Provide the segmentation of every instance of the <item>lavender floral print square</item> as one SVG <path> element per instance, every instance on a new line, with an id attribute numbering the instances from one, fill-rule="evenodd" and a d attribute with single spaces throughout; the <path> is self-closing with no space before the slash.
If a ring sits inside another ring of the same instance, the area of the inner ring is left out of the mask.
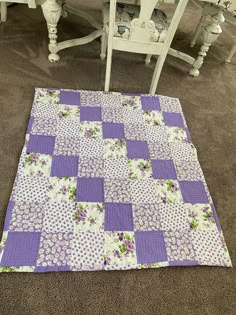
<path id="1" fill-rule="evenodd" d="M 197 151 L 192 142 L 179 99 L 162 96 L 138 95 L 89 91 L 49 89 L 36 89 L 33 106 L 16 178 L 8 205 L 0 248 L 0 272 L 49 272 L 111 270 L 121 270 L 164 267 L 169 266 L 192 266 L 201 265 L 231 267 L 231 262 L 222 231 L 197 155 Z"/>

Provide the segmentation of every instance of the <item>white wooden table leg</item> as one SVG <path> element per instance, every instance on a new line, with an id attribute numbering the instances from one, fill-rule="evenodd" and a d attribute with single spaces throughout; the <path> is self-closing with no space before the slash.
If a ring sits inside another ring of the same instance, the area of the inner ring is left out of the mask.
<path id="1" fill-rule="evenodd" d="M 7 3 L 5 2 L 1 2 L 0 6 L 1 12 L 1 16 L 0 21 L 2 22 L 6 22 L 7 18 Z"/>
<path id="2" fill-rule="evenodd" d="M 195 77 L 199 75 L 199 70 L 201 67 L 209 49 L 211 45 L 218 37 L 222 32 L 222 30 L 220 26 L 220 24 L 224 22 L 224 18 L 222 9 L 219 8 L 217 14 L 212 16 L 211 18 L 212 22 L 205 27 L 203 29 L 203 45 L 202 45 L 197 57 L 194 62 L 189 72 L 190 75 Z"/>
<path id="3" fill-rule="evenodd" d="M 232 48 L 226 60 L 227 63 L 230 63 L 231 62 L 231 58 L 233 57 L 236 52 L 236 41 Z"/>
<path id="4" fill-rule="evenodd" d="M 209 16 L 213 16 L 213 15 L 217 14 L 217 8 L 213 6 L 209 3 L 204 3 L 202 11 L 202 15 L 200 19 L 199 23 L 195 31 L 194 36 L 191 42 L 190 46 L 193 47 L 194 47 L 199 36 L 202 31 L 203 27 L 207 17 Z"/>
<path id="5" fill-rule="evenodd" d="M 62 7 L 61 2 L 59 3 L 55 0 L 46 0 L 42 5 L 42 10 L 47 23 L 48 30 L 49 44 L 49 49 L 50 53 L 48 57 L 49 61 L 52 62 L 56 62 L 60 60 L 60 58 L 58 54 L 57 53 L 58 49 L 57 48 L 57 24 L 61 16 L 62 11 Z"/>

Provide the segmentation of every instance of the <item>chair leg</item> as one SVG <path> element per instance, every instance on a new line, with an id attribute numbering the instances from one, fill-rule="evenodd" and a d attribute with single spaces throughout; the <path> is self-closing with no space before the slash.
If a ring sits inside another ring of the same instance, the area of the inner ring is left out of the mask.
<path id="1" fill-rule="evenodd" d="M 231 62 L 231 58 L 233 57 L 236 52 L 236 41 L 232 48 L 226 60 L 227 63 L 230 63 Z"/>
<path id="2" fill-rule="evenodd" d="M 151 61 L 152 55 L 148 54 L 147 56 L 146 54 L 145 64 L 148 65 L 149 65 Z"/>
<path id="3" fill-rule="evenodd" d="M 112 60 L 112 48 L 110 43 L 110 45 L 108 44 L 107 61 L 106 65 L 106 69 L 105 86 L 105 92 L 108 92 L 110 87 L 111 68 Z"/>
<path id="4" fill-rule="evenodd" d="M 149 92 L 149 94 L 154 95 L 155 95 L 158 83 L 160 76 L 164 63 L 167 54 L 164 54 L 159 56 L 157 61 L 156 64 L 152 80 Z"/>
<path id="5" fill-rule="evenodd" d="M 106 58 L 107 47 L 108 43 L 108 35 L 105 29 L 103 29 L 103 33 L 101 39 L 101 52 L 100 57 L 102 60 Z"/>
<path id="6" fill-rule="evenodd" d="M 7 3 L 5 2 L 1 2 L 1 7 L 0 5 L 1 10 L 1 14 L 0 21 L 2 22 L 6 22 L 7 18 Z"/>

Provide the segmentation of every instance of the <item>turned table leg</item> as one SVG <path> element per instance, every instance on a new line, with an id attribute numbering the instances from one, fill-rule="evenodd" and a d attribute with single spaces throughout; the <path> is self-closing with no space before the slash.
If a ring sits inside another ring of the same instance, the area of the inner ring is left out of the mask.
<path id="1" fill-rule="evenodd" d="M 218 8 L 218 13 L 212 16 L 211 17 L 211 23 L 209 24 L 203 28 L 203 45 L 202 45 L 197 57 L 194 62 L 189 72 L 190 75 L 195 77 L 199 75 L 199 70 L 201 67 L 209 49 L 211 45 L 218 37 L 222 32 L 222 30 L 220 26 L 220 24 L 224 22 L 224 18 L 222 9 Z"/>
<path id="2" fill-rule="evenodd" d="M 50 53 L 48 57 L 49 61 L 52 62 L 56 62 L 60 60 L 60 58 L 58 54 L 57 55 L 58 50 L 57 45 L 57 24 L 61 16 L 62 12 L 62 6 L 61 2 L 57 2 L 57 0 L 46 0 L 42 5 L 42 10 L 47 23 L 48 30 L 49 44 L 49 49 Z"/>

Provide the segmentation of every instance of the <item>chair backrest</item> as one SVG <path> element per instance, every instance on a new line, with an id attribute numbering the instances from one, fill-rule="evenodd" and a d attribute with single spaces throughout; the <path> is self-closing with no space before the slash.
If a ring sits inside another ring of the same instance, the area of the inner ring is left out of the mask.
<path id="1" fill-rule="evenodd" d="M 155 31 L 156 30 L 155 23 L 151 20 L 152 14 L 155 8 L 158 4 L 160 0 L 140 0 L 140 13 L 138 18 L 133 19 L 131 23 L 130 36 L 130 40 L 137 41 L 147 42 L 150 41 L 151 33 Z"/>
<path id="2" fill-rule="evenodd" d="M 173 0 L 140 0 L 140 10 L 139 17 L 136 16 L 131 22 L 130 34 L 128 40 L 123 38 L 113 37 L 113 33 L 115 28 L 116 6 L 116 0 L 110 0 L 109 35 L 109 40 L 113 40 L 113 49 L 121 50 L 140 53 L 149 54 L 155 54 L 159 55 L 165 44 L 169 46 L 172 40 L 175 33 L 180 20 L 183 14 L 185 8 L 189 0 L 179 0 L 169 26 L 165 37 L 164 42 L 156 41 L 158 42 L 153 41 L 153 32 L 155 32 L 155 38 L 158 32 L 155 24 L 152 20 L 152 14 L 154 10 L 157 5 L 163 2 L 173 3 Z"/>

